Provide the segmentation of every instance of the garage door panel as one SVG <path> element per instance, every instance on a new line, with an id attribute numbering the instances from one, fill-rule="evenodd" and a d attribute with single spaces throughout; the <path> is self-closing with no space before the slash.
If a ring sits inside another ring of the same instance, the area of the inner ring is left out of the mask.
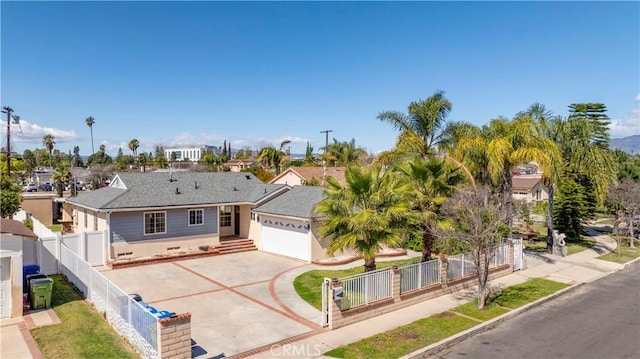
<path id="1" fill-rule="evenodd" d="M 298 228 L 293 229 L 291 228 L 287 229 L 287 227 L 282 228 L 263 225 L 261 234 L 262 244 L 262 250 L 273 253 L 279 254 L 298 259 L 309 261 L 310 252 L 309 247 L 309 236 L 307 230 L 302 231 Z"/>

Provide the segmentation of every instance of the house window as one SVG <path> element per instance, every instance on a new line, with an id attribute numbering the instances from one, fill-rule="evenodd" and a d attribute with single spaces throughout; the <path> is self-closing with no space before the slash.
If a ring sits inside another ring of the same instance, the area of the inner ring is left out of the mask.
<path id="1" fill-rule="evenodd" d="M 84 216 L 84 228 L 87 228 L 88 226 L 88 219 L 87 210 L 85 209 L 83 210 Z"/>
<path id="2" fill-rule="evenodd" d="M 222 206 L 221 209 L 220 219 L 222 228 L 223 227 L 230 227 L 231 225 L 231 220 L 232 206 Z"/>
<path id="3" fill-rule="evenodd" d="M 166 212 L 149 212 L 144 214 L 144 235 L 151 234 L 166 233 Z"/>
<path id="4" fill-rule="evenodd" d="M 94 211 L 93 213 L 94 219 L 94 231 L 97 231 L 98 229 L 98 217 L 97 212 Z"/>
<path id="5" fill-rule="evenodd" d="M 199 225 L 203 225 L 203 221 L 204 211 L 203 209 L 195 209 L 193 210 L 189 210 L 189 221 L 188 225 L 190 226 Z"/>
<path id="6" fill-rule="evenodd" d="M 251 212 L 251 220 L 255 220 L 256 218 L 256 216 L 254 212 Z"/>

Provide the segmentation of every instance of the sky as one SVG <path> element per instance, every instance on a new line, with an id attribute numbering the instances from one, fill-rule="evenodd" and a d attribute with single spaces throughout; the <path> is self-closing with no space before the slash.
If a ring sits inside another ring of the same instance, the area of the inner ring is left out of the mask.
<path id="1" fill-rule="evenodd" d="M 569 103 L 604 102 L 612 121 L 610 133 L 613 138 L 640 134 L 640 2 L 153 2 L 1 2 L 1 103 L 20 117 L 20 125 L 11 125 L 12 151 L 41 148 L 44 134 L 53 134 L 56 148 L 66 153 L 79 145 L 81 155 L 92 154 L 91 132 L 84 119 L 94 116 L 93 134 L 95 151 L 103 143 L 112 156 L 121 148 L 129 154 L 128 143 L 133 137 L 141 141 L 139 151 L 152 152 L 156 145 L 208 144 L 220 147 L 225 139 L 236 149 L 276 145 L 289 139 L 291 153 L 304 153 L 308 141 L 317 153 L 325 144 L 324 130 L 330 130 L 329 142 L 356 140 L 356 144 L 374 154 L 393 147 L 398 133 L 392 126 L 375 118 L 382 111 L 406 112 L 409 104 L 442 90 L 453 105 L 447 121 L 464 121 L 482 125 L 499 116 L 511 117 L 538 101 L 556 114 L 566 116 Z M 2 114 L 2 146 L 6 145 L 6 116 Z"/>

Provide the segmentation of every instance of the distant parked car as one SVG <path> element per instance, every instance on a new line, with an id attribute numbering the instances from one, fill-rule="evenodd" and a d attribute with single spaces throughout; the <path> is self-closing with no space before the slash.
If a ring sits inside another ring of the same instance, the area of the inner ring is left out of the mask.
<path id="1" fill-rule="evenodd" d="M 38 187 L 35 183 L 31 182 L 33 183 L 29 183 L 23 188 L 25 192 L 36 192 L 38 191 Z"/>
<path id="2" fill-rule="evenodd" d="M 41 184 L 39 189 L 42 191 L 52 191 L 53 189 L 53 185 L 49 182 L 45 182 Z"/>

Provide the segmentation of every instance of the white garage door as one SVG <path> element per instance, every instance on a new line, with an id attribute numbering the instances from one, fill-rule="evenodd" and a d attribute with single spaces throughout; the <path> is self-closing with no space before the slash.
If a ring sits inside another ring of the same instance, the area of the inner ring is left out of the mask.
<path id="1" fill-rule="evenodd" d="M 1 259 L 0 260 L 0 318 L 9 317 L 11 312 L 11 284 L 10 277 L 11 273 L 10 266 L 11 262 L 11 258 L 6 257 Z"/>
<path id="2" fill-rule="evenodd" d="M 263 220 L 261 237 L 262 241 L 262 250 L 269 252 L 287 256 L 306 261 L 310 261 L 309 237 L 308 230 L 303 225 L 275 220 L 264 222 Z"/>

